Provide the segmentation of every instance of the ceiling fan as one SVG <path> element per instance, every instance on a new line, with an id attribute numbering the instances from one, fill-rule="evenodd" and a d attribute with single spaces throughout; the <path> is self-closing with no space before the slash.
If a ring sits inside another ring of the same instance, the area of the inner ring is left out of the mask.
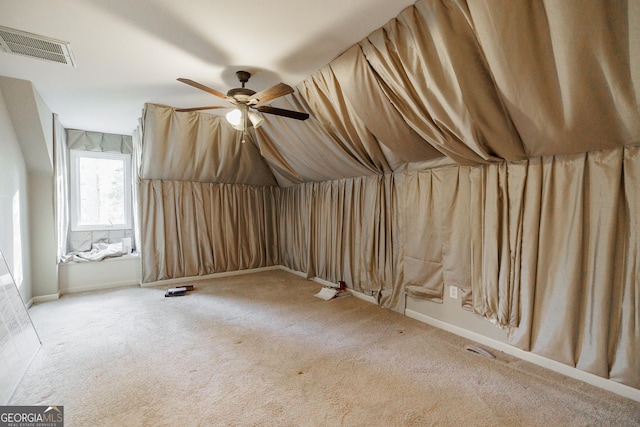
<path id="1" fill-rule="evenodd" d="M 264 104 L 283 96 L 294 92 L 293 88 L 283 83 L 278 84 L 258 92 L 245 87 L 251 75 L 248 71 L 237 71 L 236 75 L 243 87 L 230 89 L 226 95 L 216 90 L 189 79 L 179 78 L 177 80 L 228 101 L 233 105 L 230 107 L 217 105 L 174 109 L 179 112 L 185 112 L 225 108 L 235 108 L 225 116 L 233 127 L 243 131 L 243 143 L 244 141 L 244 134 L 250 123 L 255 129 L 261 125 L 264 119 L 251 110 L 256 110 L 261 113 L 271 114 L 299 120 L 306 120 L 310 114 L 268 106 Z"/>

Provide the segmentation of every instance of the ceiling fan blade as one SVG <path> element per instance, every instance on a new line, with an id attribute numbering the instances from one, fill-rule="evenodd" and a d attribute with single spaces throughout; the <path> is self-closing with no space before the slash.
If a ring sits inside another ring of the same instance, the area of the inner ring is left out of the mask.
<path id="1" fill-rule="evenodd" d="M 260 112 L 270 114 L 291 118 L 299 120 L 305 120 L 309 118 L 309 114 L 301 112 L 272 107 L 270 106 L 258 106 L 256 109 Z"/>
<path id="2" fill-rule="evenodd" d="M 276 85 L 258 92 L 250 96 L 249 101 L 250 105 L 260 105 L 280 97 L 294 92 L 293 88 L 283 83 L 280 83 Z"/>
<path id="3" fill-rule="evenodd" d="M 175 111 L 180 112 L 187 112 L 205 110 L 215 109 L 234 108 L 231 106 L 201 106 L 203 107 L 182 108 L 174 108 Z"/>
<path id="4" fill-rule="evenodd" d="M 223 99 L 231 101 L 235 101 L 234 99 L 214 89 L 208 87 L 192 80 L 183 78 L 178 78 L 177 80 L 204 91 Z"/>

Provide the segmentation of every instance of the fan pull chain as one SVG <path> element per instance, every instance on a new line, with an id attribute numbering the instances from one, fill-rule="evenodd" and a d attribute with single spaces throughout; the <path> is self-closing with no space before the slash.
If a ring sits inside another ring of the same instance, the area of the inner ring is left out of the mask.
<path id="1" fill-rule="evenodd" d="M 247 123 L 248 113 L 248 109 L 245 108 L 245 110 L 243 113 L 243 126 L 241 143 L 244 144 L 245 142 L 245 137 L 247 130 Z M 244 88 L 244 84 L 243 82 L 243 86 Z"/>

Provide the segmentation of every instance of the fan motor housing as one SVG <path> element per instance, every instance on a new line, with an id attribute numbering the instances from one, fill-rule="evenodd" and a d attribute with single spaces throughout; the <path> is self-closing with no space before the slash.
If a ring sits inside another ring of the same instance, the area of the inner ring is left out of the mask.
<path id="1" fill-rule="evenodd" d="M 256 93 L 256 92 L 250 89 L 246 88 L 232 88 L 234 89 L 230 89 L 227 93 L 227 97 L 228 96 L 232 97 L 239 101 L 244 99 L 245 100 L 252 95 Z"/>
<path id="2" fill-rule="evenodd" d="M 241 70 L 236 72 L 236 75 L 239 81 L 242 83 L 242 84 L 244 88 L 244 84 L 247 83 L 251 76 L 251 75 L 252 74 L 247 71 L 243 71 Z"/>

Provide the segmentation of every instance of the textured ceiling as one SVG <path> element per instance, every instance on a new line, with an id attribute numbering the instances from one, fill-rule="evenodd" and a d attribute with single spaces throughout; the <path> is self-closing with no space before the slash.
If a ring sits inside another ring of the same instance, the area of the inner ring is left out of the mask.
<path id="1" fill-rule="evenodd" d="M 240 2 L 231 0 L 187 0 L 179 2 L 166 0 L 0 0 L 0 25 L 64 41 L 69 42 L 78 68 L 0 52 L 0 75 L 31 81 L 50 109 L 58 114 L 64 127 L 131 135 L 146 101 L 179 107 L 217 104 L 224 105 L 224 101 L 176 81 L 178 77 L 190 78 L 223 92 L 238 85 L 234 71 L 245 69 L 254 74 L 247 86 L 255 90 L 263 89 L 281 81 L 293 86 L 324 66 L 346 49 L 394 17 L 415 1 L 357 0 L 326 0 L 322 2 L 303 2 L 295 0 L 255 1 Z"/>

